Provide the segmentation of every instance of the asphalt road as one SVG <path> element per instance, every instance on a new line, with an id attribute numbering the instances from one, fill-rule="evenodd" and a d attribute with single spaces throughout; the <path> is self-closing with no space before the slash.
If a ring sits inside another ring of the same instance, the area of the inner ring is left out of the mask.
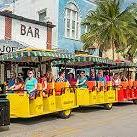
<path id="1" fill-rule="evenodd" d="M 7 126 L 6 128 L 0 128 L 0 137 L 137 137 L 137 105 L 133 105 L 132 103 L 124 103 L 120 104 L 114 105 L 112 110 L 108 111 L 103 109 L 104 108 L 96 107 L 88 107 L 80 109 L 75 110 L 70 118 L 65 120 L 57 118 L 56 115 L 46 115 L 44 116 L 31 119 L 17 119 L 10 121 L 12 122 L 8 130 Z"/>

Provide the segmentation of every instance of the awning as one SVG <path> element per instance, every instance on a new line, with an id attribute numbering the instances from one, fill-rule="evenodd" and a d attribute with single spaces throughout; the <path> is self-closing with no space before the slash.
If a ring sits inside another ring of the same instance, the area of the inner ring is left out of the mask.
<path id="1" fill-rule="evenodd" d="M 117 63 L 115 64 L 119 67 L 137 67 L 137 63 L 129 62 L 119 62 L 121 63 Z"/>
<path id="2" fill-rule="evenodd" d="M 88 62 L 100 64 L 108 64 L 113 65 L 116 63 L 114 61 L 106 58 L 98 57 L 93 56 L 89 55 L 90 56 L 86 55 L 88 56 L 76 56 L 75 58 L 75 62 Z"/>
<path id="3" fill-rule="evenodd" d="M 14 51 L 19 50 L 23 48 L 28 48 L 26 47 L 30 46 L 24 43 L 22 43 L 12 40 L 8 40 L 0 39 L 0 53 L 4 54 L 5 53 L 16 52 Z"/>
<path id="4" fill-rule="evenodd" d="M 66 65 L 68 67 L 80 67 L 78 66 L 85 67 L 89 66 L 102 65 L 100 66 L 104 65 L 106 66 L 107 65 L 113 65 L 117 64 L 113 61 L 109 59 L 105 58 L 97 57 L 90 55 L 75 55 L 75 58 L 73 60 L 69 60 Z M 62 62 L 61 60 L 57 62 L 54 62 L 54 65 L 57 66 L 63 66 L 65 65 L 64 62 Z"/>
<path id="5" fill-rule="evenodd" d="M 27 48 L 25 49 L 19 50 L 15 52 L 9 53 L 4 54 L 0 56 L 0 61 L 16 61 L 14 62 L 19 61 L 23 61 L 23 58 L 31 57 L 29 58 L 38 57 L 47 57 L 53 59 L 69 59 L 67 60 L 75 58 L 74 57 L 74 55 L 70 53 L 65 53 L 52 50 L 45 50 L 37 49 Z"/>
<path id="6" fill-rule="evenodd" d="M 109 67 L 109 69 L 112 69 L 110 70 L 115 69 L 129 68 L 137 68 L 137 63 L 129 62 L 119 62 L 121 63 L 116 63 L 116 64 Z M 101 67 L 97 66 L 99 67 L 96 67 L 96 69 L 108 69 L 108 67 L 107 66 Z"/>

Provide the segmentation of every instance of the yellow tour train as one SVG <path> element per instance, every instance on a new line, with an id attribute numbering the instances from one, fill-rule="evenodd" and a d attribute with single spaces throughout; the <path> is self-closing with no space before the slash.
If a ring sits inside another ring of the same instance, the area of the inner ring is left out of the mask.
<path id="1" fill-rule="evenodd" d="M 118 88 L 114 88 L 111 81 L 106 83 L 105 85 L 100 82 L 92 81 L 87 81 L 87 88 L 80 88 L 75 86 L 71 86 L 66 82 L 60 82 L 48 83 L 47 96 L 43 97 L 42 93 L 43 89 L 42 88 L 42 84 L 38 83 L 37 89 L 38 93 L 35 99 L 31 100 L 26 92 L 20 91 L 16 91 L 13 93 L 7 93 L 7 98 L 10 102 L 10 118 L 29 118 L 47 114 L 52 113 L 57 113 L 62 118 L 69 118 L 73 109 L 82 106 L 103 105 L 107 110 L 111 109 L 113 103 L 126 101 L 130 100 L 137 104 L 137 83 L 135 80 L 131 85 L 131 81 L 128 81 L 119 87 Z M 5 54 L 0 56 L 1 63 L 8 63 L 9 61 L 13 63 L 18 64 L 27 62 L 28 64 L 33 62 L 39 66 L 42 72 L 41 65 L 48 62 L 53 63 L 55 62 L 66 69 L 66 67 L 69 67 L 77 69 L 80 68 L 97 66 L 101 64 L 106 64 L 112 66 L 117 66 L 114 62 L 110 60 L 86 55 L 86 56 L 79 55 L 77 56 L 72 54 L 54 51 L 52 50 L 43 50 L 28 48 L 26 49 L 20 50 L 16 52 L 10 53 Z"/>

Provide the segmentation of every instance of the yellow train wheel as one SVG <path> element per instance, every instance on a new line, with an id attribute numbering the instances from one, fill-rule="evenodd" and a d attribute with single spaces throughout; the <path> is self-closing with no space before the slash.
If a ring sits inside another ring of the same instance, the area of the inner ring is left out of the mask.
<path id="1" fill-rule="evenodd" d="M 108 104 L 104 104 L 104 108 L 107 110 L 111 110 L 113 105 L 112 103 L 106 103 Z"/>
<path id="2" fill-rule="evenodd" d="M 58 114 L 60 118 L 65 119 L 69 118 L 71 114 L 72 110 L 70 109 L 66 110 L 64 110 L 59 112 Z"/>

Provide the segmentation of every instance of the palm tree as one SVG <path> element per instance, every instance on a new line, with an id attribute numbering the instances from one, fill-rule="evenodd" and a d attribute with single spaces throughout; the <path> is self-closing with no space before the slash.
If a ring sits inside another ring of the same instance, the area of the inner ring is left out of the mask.
<path id="1" fill-rule="evenodd" d="M 135 22 L 133 25 L 131 21 L 130 23 L 131 23 L 130 27 L 131 26 L 134 28 L 131 28 L 135 30 L 133 34 L 131 35 L 127 35 L 127 45 L 126 50 L 124 46 L 125 45 L 121 45 L 117 51 L 118 52 L 119 52 L 127 59 L 133 62 L 133 60 L 136 56 L 137 58 L 137 28 L 136 30 L 137 26 L 137 22 L 136 17 L 137 17 L 136 15 L 134 20 Z"/>
<path id="2" fill-rule="evenodd" d="M 115 50 L 121 48 L 121 46 L 126 48 L 128 43 L 129 36 L 136 37 L 134 32 L 136 31 L 137 33 L 137 29 L 134 24 L 135 24 L 135 9 L 137 9 L 137 8 L 134 8 L 136 5 L 132 5 L 123 10 L 121 10 L 121 8 L 123 0 L 98 0 L 97 3 L 97 7 L 95 11 L 92 10 L 87 16 L 82 23 L 82 25 L 87 26 L 88 30 L 87 33 L 86 33 L 81 36 L 81 40 L 83 41 L 84 45 L 84 49 L 88 49 L 90 47 L 95 43 L 97 43 L 99 47 L 102 51 L 105 51 L 109 49 L 113 49 L 112 50 L 113 60 L 114 58 L 114 56 Z M 134 13 L 133 10 L 133 8 L 134 9 Z"/>
<path id="3" fill-rule="evenodd" d="M 127 46 L 126 50 L 123 45 L 123 47 L 121 46 L 122 47 L 118 49 L 117 52 L 121 53 L 122 56 L 132 62 L 133 62 L 134 58 L 137 57 L 137 39 L 132 37 L 131 36 L 128 40 Z"/>

